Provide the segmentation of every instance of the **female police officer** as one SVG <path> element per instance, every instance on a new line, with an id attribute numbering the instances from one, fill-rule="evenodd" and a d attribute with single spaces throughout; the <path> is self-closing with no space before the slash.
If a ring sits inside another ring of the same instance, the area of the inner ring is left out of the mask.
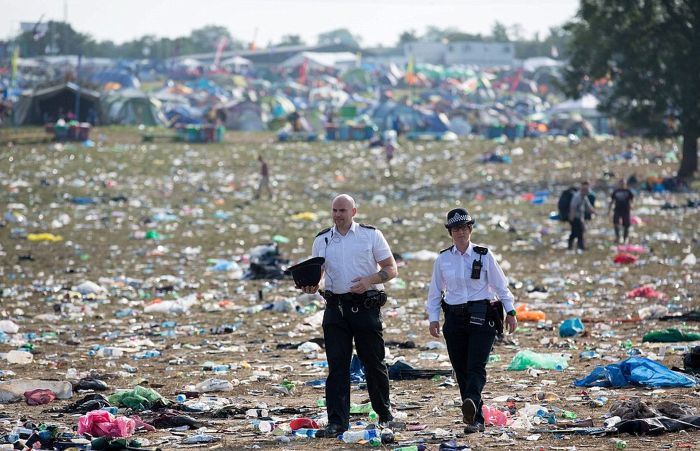
<path id="1" fill-rule="evenodd" d="M 486 366 L 498 329 L 503 327 L 503 307 L 508 312 L 504 320 L 510 334 L 518 327 L 513 306 L 514 299 L 502 270 L 487 248 L 475 245 L 470 240 L 474 221 L 466 209 L 458 208 L 448 212 L 445 226 L 453 241 L 453 245 L 441 251 L 435 262 L 426 305 L 430 323 L 429 331 L 432 336 L 439 337 L 440 333 L 439 315 L 441 307 L 445 312 L 444 333 L 450 360 L 454 369 L 463 402 L 462 409 L 465 434 L 484 430 L 484 420 L 481 410 L 482 404 L 481 393 L 486 381 Z M 494 295 L 501 301 L 494 303 Z"/>

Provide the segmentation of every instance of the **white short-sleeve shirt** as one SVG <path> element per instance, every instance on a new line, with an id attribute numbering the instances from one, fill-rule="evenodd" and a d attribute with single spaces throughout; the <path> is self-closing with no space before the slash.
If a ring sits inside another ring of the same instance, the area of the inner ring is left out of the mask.
<path id="1" fill-rule="evenodd" d="M 440 315 L 442 296 L 447 304 L 456 305 L 472 301 L 497 299 L 501 301 L 506 311 L 514 310 L 514 298 L 508 286 L 508 281 L 491 251 L 480 257 L 474 250 L 475 245 L 471 241 L 465 253 L 460 253 L 454 245 L 440 253 L 435 261 L 426 304 L 426 308 L 430 321 L 438 321 Z M 479 279 L 471 279 L 471 268 L 475 260 L 481 260 L 483 265 Z"/>
<path id="2" fill-rule="evenodd" d="M 325 258 L 325 289 L 334 293 L 341 294 L 350 292 L 351 286 L 355 284 L 352 280 L 359 277 L 363 277 L 374 274 L 380 269 L 378 262 L 393 256 L 390 248 L 381 231 L 375 228 L 361 225 L 353 221 L 349 230 L 345 236 L 341 235 L 334 227 L 320 234 L 315 238 L 312 249 L 312 256 Z M 383 284 L 371 285 L 370 289 L 383 290 Z"/>

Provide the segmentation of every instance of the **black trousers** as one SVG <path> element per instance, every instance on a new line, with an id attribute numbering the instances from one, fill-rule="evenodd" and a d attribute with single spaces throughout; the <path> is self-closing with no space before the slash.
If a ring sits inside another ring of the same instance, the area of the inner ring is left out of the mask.
<path id="1" fill-rule="evenodd" d="M 573 249 L 573 244 L 574 240 L 577 240 L 577 245 L 578 249 L 585 250 L 584 239 L 585 225 L 583 219 L 576 218 L 572 221 L 570 221 L 571 226 L 571 230 L 570 235 L 568 241 L 568 249 Z"/>
<path id="2" fill-rule="evenodd" d="M 340 306 L 329 303 L 324 313 L 323 328 L 329 372 L 326 384 L 326 402 L 329 424 L 336 424 L 345 428 L 349 426 L 350 394 L 350 365 L 352 357 L 353 339 L 355 344 L 356 352 L 364 367 L 368 391 L 373 410 L 378 414 L 380 421 L 391 420 L 389 392 L 389 381 L 387 368 L 384 362 L 385 352 L 380 307 L 368 308 L 361 306 L 353 308 L 352 302 L 341 301 Z"/>
<path id="3" fill-rule="evenodd" d="M 447 311 L 445 315 L 443 330 L 446 342 L 449 357 L 456 376 L 462 401 L 467 398 L 472 400 L 476 407 L 475 421 L 484 423 L 481 394 L 486 382 L 486 366 L 497 332 L 488 320 L 485 324 L 480 326 L 469 324 L 469 315 L 456 315 Z"/>

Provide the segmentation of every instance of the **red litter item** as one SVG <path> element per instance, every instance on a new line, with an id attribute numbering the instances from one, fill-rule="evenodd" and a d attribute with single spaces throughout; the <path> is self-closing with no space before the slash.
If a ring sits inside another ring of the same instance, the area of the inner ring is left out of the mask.
<path id="1" fill-rule="evenodd" d="M 25 392 L 24 391 L 24 396 L 28 405 L 41 405 L 50 403 L 56 399 L 56 395 L 53 391 L 46 389 L 37 389 Z"/>
<path id="2" fill-rule="evenodd" d="M 320 428 L 316 421 L 309 418 L 296 418 L 291 420 L 290 424 L 290 428 L 294 431 L 303 428 L 314 429 L 318 429 Z"/>
<path id="3" fill-rule="evenodd" d="M 642 286 L 629 291 L 626 294 L 627 297 L 630 298 L 640 297 L 649 299 L 654 298 L 658 299 L 662 299 L 666 296 L 664 294 L 656 290 L 652 287 L 648 285 Z"/>
<path id="4" fill-rule="evenodd" d="M 638 258 L 634 255 L 627 253 L 622 252 L 617 254 L 614 258 L 614 262 L 620 264 L 631 264 L 636 262 Z"/>

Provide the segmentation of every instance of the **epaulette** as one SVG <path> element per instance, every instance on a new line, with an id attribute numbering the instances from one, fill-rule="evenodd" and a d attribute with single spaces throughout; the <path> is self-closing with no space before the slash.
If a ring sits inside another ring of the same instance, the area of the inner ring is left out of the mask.
<path id="1" fill-rule="evenodd" d="M 326 233 L 331 230 L 331 227 L 327 227 L 329 228 L 324 229 L 317 234 L 316 237 L 317 237 Z"/>
<path id="2" fill-rule="evenodd" d="M 449 247 L 444 249 L 439 252 L 440 254 L 448 251 L 451 250 L 453 246 L 449 246 Z"/>
<path id="3" fill-rule="evenodd" d="M 488 248 L 480 246 L 474 246 L 473 249 L 477 254 L 482 255 L 486 255 L 488 252 Z"/>
<path id="4" fill-rule="evenodd" d="M 376 227 L 373 227 L 375 226 L 360 223 L 359 225 L 364 228 L 371 229 L 376 229 Z"/>

